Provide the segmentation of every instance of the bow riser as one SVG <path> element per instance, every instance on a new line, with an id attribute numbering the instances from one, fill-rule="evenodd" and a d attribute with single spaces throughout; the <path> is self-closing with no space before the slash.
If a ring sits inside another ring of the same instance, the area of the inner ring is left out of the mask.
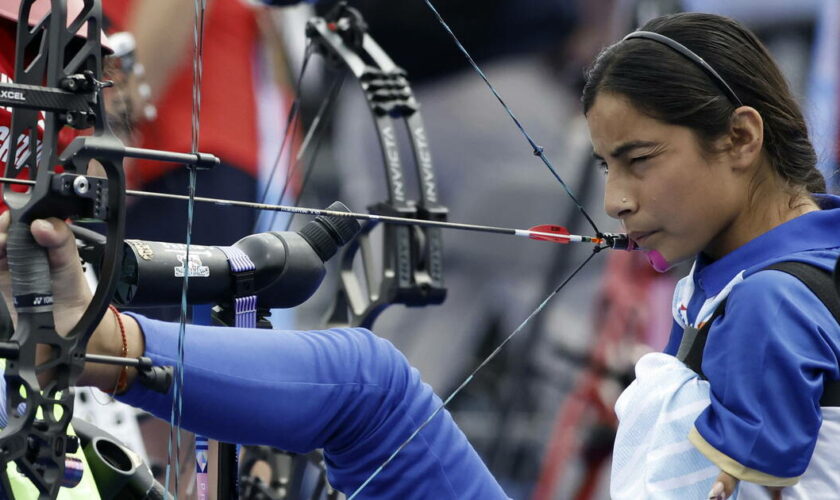
<path id="1" fill-rule="evenodd" d="M 13 460 L 38 489 L 42 498 L 56 498 L 64 478 L 65 452 L 74 450 L 78 442 L 66 435 L 73 409 L 73 385 L 83 369 L 86 344 L 109 304 L 116 282 L 118 259 L 123 232 L 124 185 L 121 158 L 77 157 L 64 165 L 65 174 L 56 174 L 59 133 L 66 124 L 82 129 L 96 125 L 95 136 L 76 140 L 73 150 L 82 151 L 85 143 L 115 141 L 104 122 L 104 109 L 97 85 L 101 77 L 102 49 L 100 40 L 101 8 L 98 2 L 86 0 L 81 13 L 68 24 L 66 0 L 52 0 L 50 13 L 31 27 L 25 22 L 18 23 L 15 81 L 24 85 L 5 84 L 9 98 L 34 96 L 26 101 L 28 107 L 40 107 L 45 114 L 42 121 L 40 111 L 15 107 L 12 116 L 11 137 L 28 137 L 28 141 L 10 141 L 9 158 L 22 160 L 6 162 L 7 177 L 21 177 L 25 168 L 35 183 L 27 192 L 15 192 L 7 185 L 3 191 L 11 216 L 7 253 L 18 320 L 14 334 L 3 346 L 6 364 L 8 426 L 0 433 L 0 465 L 5 491 L 11 495 L 10 483 L 5 473 L 7 463 Z M 56 332 L 53 315 L 53 298 L 48 257 L 45 249 L 36 243 L 31 234 L 32 220 L 49 217 L 90 217 L 106 221 L 108 244 L 104 253 L 101 279 L 92 301 L 79 320 L 64 336 Z M 107 177 L 107 182 L 84 177 L 91 158 L 99 160 Z M 19 19 L 28 21 L 34 0 L 24 0 L 21 4 Z M 44 128 L 38 154 L 31 154 L 32 145 L 37 144 L 39 124 Z M 31 153 L 27 156 L 18 151 L 28 145 Z M 46 84 L 40 92 L 28 87 Z M 50 379 L 42 387 L 39 377 Z M 38 106 L 48 100 L 51 106 Z"/>

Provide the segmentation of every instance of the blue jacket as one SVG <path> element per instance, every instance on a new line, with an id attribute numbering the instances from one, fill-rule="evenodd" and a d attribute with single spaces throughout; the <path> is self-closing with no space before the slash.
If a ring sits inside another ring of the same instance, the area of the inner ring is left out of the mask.
<path id="1" fill-rule="evenodd" d="M 802 475 L 809 465 L 823 420 L 819 405 L 824 380 L 840 380 L 840 325 L 817 297 L 797 278 L 781 271 L 762 271 L 766 266 L 783 261 L 805 262 L 832 271 L 840 254 L 840 198 L 833 196 L 817 196 L 823 210 L 806 214 L 779 226 L 715 261 L 699 255 L 688 283 L 681 282 L 675 295 L 675 315 L 681 308 L 688 323 L 695 323 L 701 310 L 708 312 L 710 303 L 743 271 L 743 280 L 734 285 L 728 295 L 725 315 L 712 323 L 704 353 L 702 368 L 710 383 L 711 403 L 695 422 L 695 428 L 702 438 L 706 456 L 726 457 L 767 480 L 782 481 Z M 675 354 L 682 336 L 682 327 L 676 321 L 665 353 Z M 687 303 L 680 304 L 679 290 L 687 285 L 694 289 Z"/>

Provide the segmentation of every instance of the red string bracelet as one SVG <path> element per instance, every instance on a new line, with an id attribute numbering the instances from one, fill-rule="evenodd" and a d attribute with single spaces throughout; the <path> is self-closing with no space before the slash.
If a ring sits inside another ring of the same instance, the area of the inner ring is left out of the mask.
<path id="1" fill-rule="evenodd" d="M 114 314 L 115 319 L 120 331 L 122 340 L 122 351 L 121 356 L 125 358 L 128 354 L 128 349 L 125 328 L 119 312 L 115 306 L 109 304 L 109 308 Z M 115 393 L 121 393 L 125 391 L 127 387 L 127 366 L 123 366 L 120 372 L 116 388 Z"/>

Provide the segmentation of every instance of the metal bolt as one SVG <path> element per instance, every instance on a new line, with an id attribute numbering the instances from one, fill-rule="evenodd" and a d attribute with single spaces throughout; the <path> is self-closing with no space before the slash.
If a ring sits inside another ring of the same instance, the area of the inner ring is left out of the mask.
<path id="1" fill-rule="evenodd" d="M 77 195 L 83 195 L 87 193 L 90 187 L 89 182 L 87 178 L 83 176 L 79 176 L 74 180 L 73 184 L 74 190 Z"/>

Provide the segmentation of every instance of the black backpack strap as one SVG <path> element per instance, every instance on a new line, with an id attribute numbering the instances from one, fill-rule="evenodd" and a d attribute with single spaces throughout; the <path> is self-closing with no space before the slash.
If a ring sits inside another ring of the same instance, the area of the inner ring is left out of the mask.
<path id="1" fill-rule="evenodd" d="M 790 274 L 803 282 L 826 307 L 840 325 L 840 296 L 835 288 L 834 282 L 830 272 L 802 262 L 786 261 L 774 264 L 763 269 L 780 271 Z M 686 327 L 676 356 L 703 379 L 707 379 L 701 369 L 703 353 L 709 330 L 714 320 L 724 314 L 726 299 L 724 299 L 709 319 L 698 329 L 691 327 Z M 840 380 L 825 380 L 823 394 L 819 404 L 824 407 L 840 407 Z"/>
<path id="2" fill-rule="evenodd" d="M 796 277 L 806 285 L 823 303 L 838 323 L 840 323 L 840 296 L 835 286 L 831 272 L 819 268 L 812 265 L 801 262 L 788 261 L 777 263 L 764 269 L 783 271 Z M 840 380 L 824 380 L 823 396 L 820 401 L 820 406 L 831 406 L 836 407 L 840 406 Z"/>
<path id="3" fill-rule="evenodd" d="M 701 368 L 703 356 L 703 352 L 711 325 L 715 319 L 723 315 L 725 311 L 726 298 L 724 298 L 707 321 L 699 329 L 689 326 L 684 328 L 682 339 L 676 357 L 685 364 L 699 376 L 703 381 L 707 379 Z"/>

